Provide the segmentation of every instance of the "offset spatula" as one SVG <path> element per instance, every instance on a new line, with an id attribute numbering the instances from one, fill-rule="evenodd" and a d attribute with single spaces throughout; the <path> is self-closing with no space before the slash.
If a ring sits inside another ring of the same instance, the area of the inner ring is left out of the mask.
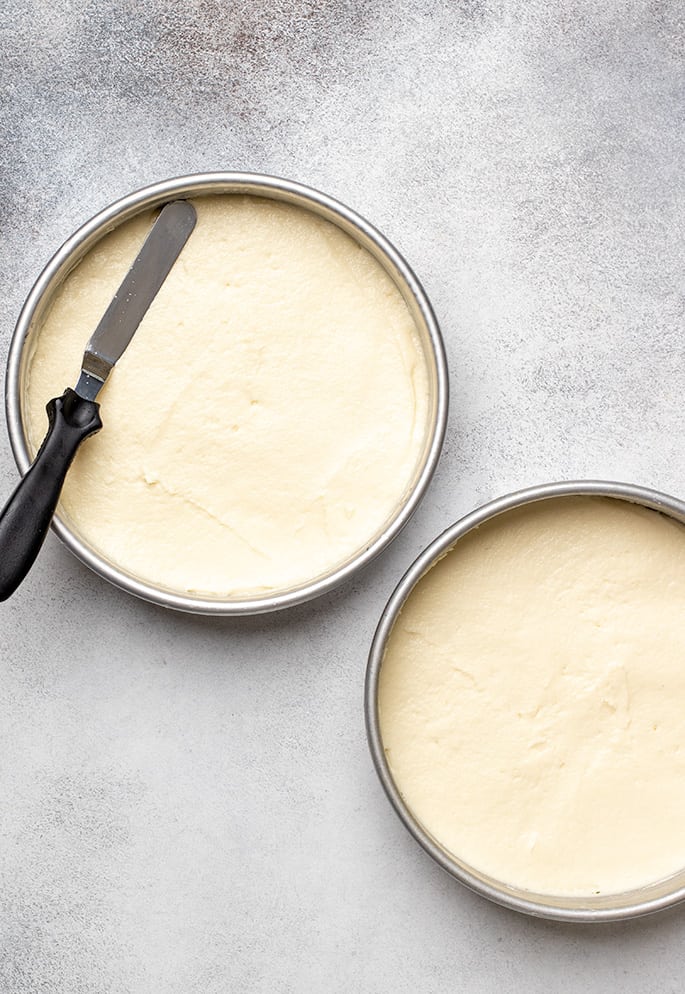
<path id="1" fill-rule="evenodd" d="M 81 442 L 102 428 L 98 404 L 95 399 L 112 369 L 129 344 L 141 321 L 164 282 L 195 226 L 196 214 L 192 205 L 185 201 L 177 201 L 164 206 L 133 264 L 86 346 L 81 373 L 75 389 L 67 388 L 62 396 L 49 401 L 47 408 L 49 424 L 48 432 L 34 461 L 0 514 L 0 600 L 4 600 L 13 593 L 25 577 L 36 558 L 46 536 L 66 475 Z"/>

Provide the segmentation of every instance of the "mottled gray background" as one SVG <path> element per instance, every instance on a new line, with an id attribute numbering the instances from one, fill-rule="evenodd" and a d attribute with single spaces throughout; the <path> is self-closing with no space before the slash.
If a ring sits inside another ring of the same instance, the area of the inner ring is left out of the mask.
<path id="1" fill-rule="evenodd" d="M 22 301 L 44 262 L 74 228 L 113 199 L 154 180 L 185 172 L 235 168 L 281 174 L 328 191 L 374 221 L 413 263 L 434 303 L 446 337 L 454 397 L 443 461 L 419 513 L 394 546 L 350 587 L 286 615 L 226 622 L 169 614 L 122 594 L 83 568 L 50 536 L 39 564 L 18 594 L 0 609 L 0 993 L 213 994 L 217 992 L 640 992 L 682 992 L 685 967 L 685 910 L 621 926 L 575 927 L 539 923 L 502 910 L 467 892 L 438 870 L 405 833 L 381 794 L 367 752 L 361 715 L 365 655 L 382 605 L 409 561 L 440 529 L 484 499 L 520 486 L 563 477 L 620 477 L 685 495 L 683 280 L 683 6 L 679 0 L 491 3 L 474 0 L 283 0 L 279 2 L 4 0 L 1 33 L 3 73 L 0 333 L 3 358 Z M 6 494 L 17 475 L 6 441 L 0 446 L 0 486 Z"/>

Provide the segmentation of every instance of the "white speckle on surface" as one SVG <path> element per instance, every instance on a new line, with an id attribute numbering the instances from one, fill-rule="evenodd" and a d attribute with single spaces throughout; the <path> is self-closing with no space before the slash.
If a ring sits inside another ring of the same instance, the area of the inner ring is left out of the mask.
<path id="1" fill-rule="evenodd" d="M 375 778 L 363 736 L 362 687 L 366 653 L 383 604 L 410 561 L 445 526 L 486 498 L 538 481 L 590 476 L 629 481 L 685 493 L 683 212 L 685 15 L 678 0 L 481 2 L 464 0 L 218 2 L 8 0 L 0 41 L 3 63 L 0 340 L 4 355 L 24 297 L 51 254 L 78 225 L 116 198 L 157 179 L 195 171 L 238 168 L 284 175 L 336 195 L 381 228 L 413 265 L 433 301 L 447 343 L 453 402 L 443 460 L 419 512 L 390 550 L 351 585 L 286 615 L 226 622 L 175 615 L 135 601 L 88 572 L 51 535 L 34 571 L 0 613 L 0 989 L 8 994 L 217 994 L 221 992 L 479 992 L 668 994 L 683 989 L 682 909 L 623 926 L 569 927 L 529 920 L 493 906 L 451 881 L 421 852 L 394 816 Z M 7 442 L 0 448 L 0 483 L 7 494 L 17 478 Z"/>

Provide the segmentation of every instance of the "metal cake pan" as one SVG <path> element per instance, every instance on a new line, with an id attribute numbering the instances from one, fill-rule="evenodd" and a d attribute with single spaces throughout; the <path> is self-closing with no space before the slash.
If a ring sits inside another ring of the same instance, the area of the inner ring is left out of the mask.
<path id="1" fill-rule="evenodd" d="M 286 608 L 322 594 L 346 580 L 373 559 L 398 535 L 413 513 L 424 494 L 438 463 L 445 432 L 448 407 L 448 376 L 443 341 L 430 302 L 412 269 L 387 239 L 362 217 L 327 195 L 286 179 L 244 172 L 214 172 L 174 178 L 148 186 L 117 201 L 90 219 L 65 242 L 38 278 L 23 307 L 10 343 L 6 379 L 6 413 L 11 446 L 18 468 L 23 475 L 32 461 L 24 425 L 24 383 L 31 341 L 64 278 L 105 234 L 140 212 L 156 208 L 173 199 L 220 194 L 242 194 L 274 199 L 312 211 L 342 229 L 375 257 L 399 289 L 413 317 L 424 350 L 431 394 L 431 426 L 415 477 L 393 516 L 362 550 L 330 571 L 298 586 L 266 595 L 230 598 L 188 595 L 149 584 L 98 553 L 61 517 L 59 507 L 52 526 L 59 538 L 82 562 L 109 581 L 132 594 L 165 607 L 201 614 L 226 615 L 247 615 Z"/>
<path id="2" fill-rule="evenodd" d="M 380 728 L 378 701 L 379 680 L 388 638 L 405 602 L 420 579 L 467 533 L 500 514 L 537 501 L 570 496 L 593 496 L 613 498 L 638 504 L 666 515 L 685 525 L 685 502 L 660 492 L 626 483 L 595 481 L 571 481 L 536 486 L 498 498 L 474 510 L 447 529 L 422 552 L 403 577 L 388 602 L 375 633 L 368 660 L 365 689 L 365 714 L 368 742 L 375 767 L 384 790 L 397 815 L 414 838 L 439 865 L 461 883 L 488 899 L 508 908 L 537 917 L 573 922 L 602 922 L 623 920 L 653 913 L 685 900 L 685 870 L 643 888 L 622 893 L 595 897 L 566 897 L 535 893 L 513 887 L 479 872 L 448 851 L 424 829 L 405 802 L 394 780 L 385 754 Z"/>

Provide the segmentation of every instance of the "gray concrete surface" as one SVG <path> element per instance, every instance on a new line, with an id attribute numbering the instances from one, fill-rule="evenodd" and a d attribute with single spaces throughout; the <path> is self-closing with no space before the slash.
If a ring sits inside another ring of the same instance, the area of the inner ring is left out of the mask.
<path id="1" fill-rule="evenodd" d="M 453 400 L 444 459 L 418 515 L 392 548 L 353 585 L 286 615 L 227 622 L 174 615 L 137 602 L 90 574 L 50 537 L 39 564 L 19 593 L 0 610 L 0 994 L 114 992 L 118 994 L 214 994 L 218 992 L 626 992 L 664 994 L 683 990 L 685 910 L 621 926 L 568 927 L 527 920 L 473 896 L 440 872 L 406 835 L 380 792 L 367 754 L 361 717 L 365 655 L 382 605 L 405 566 L 438 531 L 481 500 L 520 486 L 565 477 L 617 477 L 685 494 L 683 282 L 683 5 L 676 0 L 543 0 L 498 4 L 473 0 L 282 0 L 278 2 L 5 0 L 0 31 L 3 93 L 0 335 L 3 356 L 22 301 L 45 260 L 75 227 L 113 199 L 160 177 L 205 169 L 241 168 L 289 176 L 335 195 L 375 222 L 410 259 L 434 302 L 449 347 Z M 7 442 L 0 445 L 0 487 L 8 493 L 16 475 Z"/>

